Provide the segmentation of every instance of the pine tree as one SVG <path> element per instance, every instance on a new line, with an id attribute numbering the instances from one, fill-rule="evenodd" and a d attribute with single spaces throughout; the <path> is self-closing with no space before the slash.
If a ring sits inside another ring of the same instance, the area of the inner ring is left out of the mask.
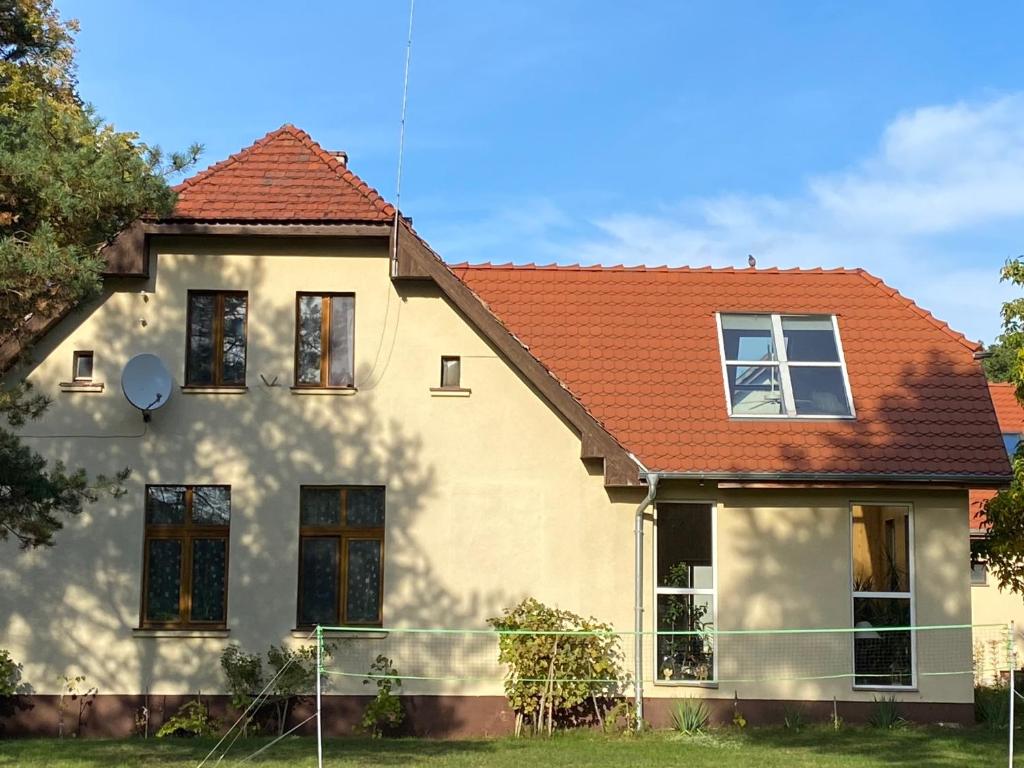
<path id="1" fill-rule="evenodd" d="M 175 200 L 166 178 L 194 163 L 202 149 L 199 144 L 165 159 L 159 149 L 142 143 L 136 134 L 118 131 L 102 121 L 77 92 L 74 39 L 78 23 L 62 19 L 50 0 L 0 0 L 0 341 L 28 342 L 26 320 L 76 305 L 101 290 L 103 259 L 99 250 L 139 216 L 167 214 Z M 5 428 L 0 428 L 0 540 L 14 537 L 26 548 L 51 544 L 65 517 L 76 514 L 104 488 L 117 489 L 128 474 L 123 470 L 111 478 L 89 479 L 84 471 L 48 463 Z M 42 414 L 49 401 L 20 383 L 0 392 L 0 426 L 15 428 Z"/>

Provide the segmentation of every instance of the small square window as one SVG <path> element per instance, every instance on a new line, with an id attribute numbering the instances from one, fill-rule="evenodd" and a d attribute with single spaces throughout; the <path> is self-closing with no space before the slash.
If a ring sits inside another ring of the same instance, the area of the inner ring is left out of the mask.
<path id="1" fill-rule="evenodd" d="M 73 357 L 73 380 L 79 382 L 91 381 L 93 377 L 93 366 L 94 356 L 92 351 L 75 351 Z"/>
<path id="2" fill-rule="evenodd" d="M 441 358 L 441 380 L 440 384 L 441 388 L 456 389 L 461 387 L 461 361 L 460 357 L 454 356 L 445 356 Z"/>

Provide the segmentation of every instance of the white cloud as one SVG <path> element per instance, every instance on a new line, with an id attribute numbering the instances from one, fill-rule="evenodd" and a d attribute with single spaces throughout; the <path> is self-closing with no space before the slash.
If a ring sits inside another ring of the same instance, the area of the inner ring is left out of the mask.
<path id="1" fill-rule="evenodd" d="M 883 129 L 877 151 L 852 167 L 807 179 L 801 193 L 786 198 L 744 193 L 669 202 L 656 214 L 625 211 L 580 222 L 555 203 L 533 200 L 517 210 L 511 206 L 437 241 L 446 255 L 471 260 L 483 258 L 616 264 L 745 266 L 748 252 L 757 256 L 759 266 L 800 267 L 864 266 L 973 338 L 993 339 L 999 329 L 999 307 L 1014 291 L 998 282 L 998 268 L 1007 257 L 1024 252 L 1024 93 L 979 102 L 923 107 L 898 116 Z"/>

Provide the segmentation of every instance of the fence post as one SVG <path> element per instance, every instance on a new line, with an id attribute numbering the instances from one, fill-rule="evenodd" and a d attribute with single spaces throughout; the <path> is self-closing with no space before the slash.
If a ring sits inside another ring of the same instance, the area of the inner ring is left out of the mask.
<path id="1" fill-rule="evenodd" d="M 316 631 L 316 719 L 317 741 L 317 764 L 318 768 L 323 768 L 322 731 L 322 704 L 321 681 L 323 672 L 322 663 L 323 631 L 321 626 L 317 624 Z"/>
<path id="2" fill-rule="evenodd" d="M 1014 729 L 1015 701 L 1016 697 L 1015 684 L 1016 655 L 1015 644 L 1015 632 L 1014 621 L 1009 622 L 1009 644 L 1008 648 L 1009 658 L 1009 706 L 1008 729 L 1009 733 L 1008 738 L 1009 742 L 1008 751 L 1008 762 L 1009 768 L 1013 768 L 1014 764 Z"/>

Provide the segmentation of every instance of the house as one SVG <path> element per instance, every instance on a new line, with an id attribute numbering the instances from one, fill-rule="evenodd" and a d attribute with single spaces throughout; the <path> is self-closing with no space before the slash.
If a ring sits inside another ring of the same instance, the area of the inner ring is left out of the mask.
<path id="1" fill-rule="evenodd" d="M 399 628 L 474 629 L 526 596 L 604 621 L 623 631 L 627 666 L 640 672 L 646 718 L 662 724 L 674 699 L 699 694 L 727 718 L 735 698 L 755 722 L 794 702 L 862 718 L 879 692 L 898 694 L 910 718 L 971 720 L 971 588 L 961 565 L 968 560 L 968 490 L 1006 486 L 1010 471 L 975 345 L 864 271 L 444 264 L 404 218 L 348 168 L 345 155 L 326 151 L 300 130 L 287 125 L 184 183 L 172 217 L 138 223 L 110 246 L 104 295 L 70 313 L 32 320 L 43 337 L 8 377 L 26 377 L 56 401 L 43 419 L 24 428 L 25 440 L 44 455 L 97 473 L 132 467 L 124 496 L 103 499 L 65 527 L 54 550 L 18 553 L 11 544 L 0 559 L 0 644 L 22 662 L 37 705 L 14 724 L 29 733 L 52 728 L 59 676 L 81 674 L 99 690 L 89 733 L 125 733 L 143 702 L 158 716 L 198 690 L 215 702 L 224 689 L 217 658 L 228 642 L 256 652 L 272 643 L 302 643 L 316 624 L 366 627 L 345 643 L 332 663 L 354 677 L 332 678 L 325 729 L 350 727 L 369 660 L 386 651 L 401 673 L 431 668 L 403 686 L 413 729 L 436 734 L 509 730 L 494 642 L 450 635 L 406 647 Z M 138 354 L 156 354 L 174 378 L 169 398 L 145 418 L 122 394 L 122 370 Z M 885 628 L 962 625 L 946 632 L 885 632 Z"/>
<path id="2" fill-rule="evenodd" d="M 984 625 L 1014 623 L 1014 637 L 1018 658 L 1024 659 L 1024 597 L 1007 590 L 1002 590 L 990 575 L 983 559 L 972 556 L 971 575 L 972 625 Z M 1014 385 L 1007 383 L 989 383 L 989 390 L 1007 454 L 1013 456 L 1024 433 L 1024 411 L 1017 399 Z M 973 550 L 984 537 L 983 522 L 983 506 L 996 492 L 991 490 L 973 490 L 970 495 L 970 533 Z M 975 653 L 982 656 L 993 653 L 988 642 L 981 640 L 976 642 Z"/>

